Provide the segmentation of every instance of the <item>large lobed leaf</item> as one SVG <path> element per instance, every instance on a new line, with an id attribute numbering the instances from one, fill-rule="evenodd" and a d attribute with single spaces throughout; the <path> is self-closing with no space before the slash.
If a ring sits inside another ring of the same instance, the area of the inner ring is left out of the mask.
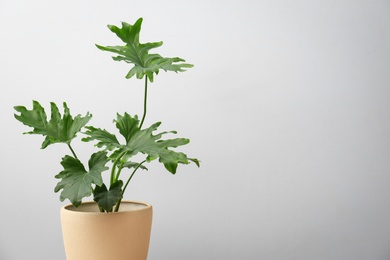
<path id="1" fill-rule="evenodd" d="M 140 43 L 139 38 L 142 22 L 142 18 L 140 18 L 132 25 L 122 21 L 122 28 L 112 25 L 108 25 L 108 28 L 120 38 L 126 45 L 122 46 L 107 46 L 95 45 L 101 50 L 108 51 L 119 55 L 112 58 L 116 61 L 124 61 L 134 65 L 127 74 L 125 78 L 130 78 L 135 75 L 138 79 L 142 79 L 146 75 L 152 83 L 155 75 L 153 74 L 158 74 L 160 70 L 179 72 L 185 71 L 185 69 L 193 67 L 193 65 L 185 63 L 185 60 L 178 57 L 169 58 L 156 54 L 149 54 L 149 50 L 159 47 L 164 43 L 162 42 L 156 42 Z"/>
<path id="2" fill-rule="evenodd" d="M 89 141 L 98 140 L 96 146 L 100 148 L 104 147 L 108 150 L 112 150 L 120 146 L 120 144 L 117 138 L 114 134 L 109 133 L 107 130 L 93 127 L 94 126 L 88 126 L 84 128 L 88 130 L 84 133 L 88 136 L 83 138 L 82 137 L 82 141 L 89 142 Z M 117 128 L 125 139 L 127 144 L 130 138 L 135 132 L 139 131 L 138 125 L 139 121 L 137 116 L 131 117 L 127 112 L 123 116 L 117 113 L 117 119 L 113 121 L 115 122 Z"/>
<path id="3" fill-rule="evenodd" d="M 156 131 L 161 123 L 158 122 L 147 128 L 141 130 L 139 127 L 139 122 L 136 117 L 132 117 L 125 112 L 124 116 L 117 114 L 116 125 L 121 135 L 125 138 L 126 142 L 123 144 L 118 144 L 114 138 L 104 138 L 108 134 L 100 135 L 101 129 L 89 128 L 86 133 L 89 137 L 82 139 L 85 141 L 89 141 L 96 140 L 100 146 L 105 146 L 106 149 L 111 150 L 115 148 L 110 157 L 113 160 L 121 159 L 122 163 L 127 162 L 132 157 L 139 153 L 147 155 L 147 161 L 151 161 L 157 159 L 162 163 L 163 163 L 166 169 L 173 174 L 175 174 L 178 164 L 187 164 L 191 161 L 196 163 L 199 167 L 199 161 L 196 159 L 188 158 L 186 154 L 169 149 L 171 148 L 175 148 L 189 143 L 189 139 L 183 138 L 178 138 L 165 140 L 161 140 L 162 136 L 169 133 L 176 134 L 176 131 L 166 132 L 162 132 L 154 135 L 153 132 Z"/>
<path id="4" fill-rule="evenodd" d="M 92 155 L 89 161 L 89 171 L 87 171 L 81 162 L 76 158 L 67 155 L 62 159 L 61 164 L 63 166 L 64 170 L 54 177 L 62 180 L 55 186 L 55 192 L 62 190 L 60 197 L 60 201 L 64 201 L 65 199 L 69 199 L 73 205 L 77 207 L 80 205 L 83 198 L 91 195 L 92 191 L 92 184 L 96 184 L 98 186 L 102 186 L 103 182 L 101 173 L 109 168 L 104 165 L 108 162 L 107 154 L 103 151 L 92 154 Z"/>
<path id="5" fill-rule="evenodd" d="M 33 109 L 29 110 L 23 106 L 15 106 L 14 109 L 21 114 L 19 115 L 14 115 L 17 120 L 28 126 L 33 128 L 33 130 L 24 134 L 39 134 L 45 136 L 45 140 L 42 144 L 42 149 L 46 148 L 48 145 L 56 143 L 63 143 L 70 144 L 71 140 L 76 137 L 77 133 L 88 123 L 92 116 L 88 112 L 85 117 L 78 115 L 74 118 L 71 116 L 70 111 L 65 102 L 63 104 L 64 110 L 64 114 L 62 117 L 56 104 L 51 101 L 51 117 L 50 121 L 47 121 L 47 116 L 45 111 L 38 101 L 33 101 Z"/>

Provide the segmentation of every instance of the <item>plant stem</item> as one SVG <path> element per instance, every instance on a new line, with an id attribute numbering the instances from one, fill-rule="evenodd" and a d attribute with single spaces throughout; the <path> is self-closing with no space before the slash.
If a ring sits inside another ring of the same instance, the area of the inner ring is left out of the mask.
<path id="1" fill-rule="evenodd" d="M 140 126 L 139 128 L 141 129 L 145 119 L 147 110 L 147 97 L 148 81 L 148 77 L 149 76 L 145 75 L 145 79 L 144 94 L 144 107 L 143 116 L 141 121 Z"/>
<path id="2" fill-rule="evenodd" d="M 73 155 L 77 160 L 78 158 L 73 149 L 71 145 L 69 144 L 67 144 L 71 151 Z"/>
<path id="3" fill-rule="evenodd" d="M 118 212 L 119 210 L 119 209 L 121 202 L 122 199 L 119 199 L 115 207 L 114 212 Z"/>
<path id="4" fill-rule="evenodd" d="M 116 181 L 119 176 L 120 175 L 115 174 L 115 172 L 117 165 L 120 160 L 126 153 L 127 152 L 124 152 L 120 154 L 113 164 L 111 172 L 110 181 L 110 185 L 111 185 Z M 121 169 L 118 169 L 118 173 L 120 173 Z"/>
<path id="5" fill-rule="evenodd" d="M 137 171 L 142 164 L 146 162 L 146 160 L 143 161 L 137 165 L 137 166 L 132 173 L 125 185 L 123 189 L 122 194 L 123 195 L 128 185 L 136 171 Z"/>
<path id="6" fill-rule="evenodd" d="M 137 166 L 132 173 L 126 183 L 122 191 L 122 198 L 124 193 L 130 181 L 134 175 L 135 173 L 139 168 L 142 164 L 146 162 L 146 160 L 143 161 L 137 165 Z M 114 211 L 117 212 L 118 212 L 120 204 L 122 199 L 119 199 L 119 200 L 116 205 Z"/>

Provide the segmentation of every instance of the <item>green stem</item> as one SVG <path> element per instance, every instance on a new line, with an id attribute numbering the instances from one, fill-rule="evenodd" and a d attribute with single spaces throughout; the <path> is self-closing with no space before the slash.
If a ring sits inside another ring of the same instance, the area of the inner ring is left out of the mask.
<path id="1" fill-rule="evenodd" d="M 143 161 L 137 165 L 137 166 L 132 173 L 126 183 L 122 191 L 122 198 L 128 185 L 135 173 L 139 168 L 142 164 L 146 162 L 146 160 Z M 118 203 L 116 204 L 115 209 L 115 210 L 113 211 L 118 212 L 120 204 L 122 199 L 119 199 Z"/>
<path id="2" fill-rule="evenodd" d="M 115 161 L 112 167 L 110 179 L 110 185 L 112 185 L 115 181 L 116 183 L 116 181 L 119 176 L 119 172 L 120 174 L 121 169 L 118 170 L 118 174 L 115 174 L 115 172 L 117 165 L 120 160 L 126 153 L 127 152 L 122 152 L 124 153 L 121 153 Z"/>
<path id="3" fill-rule="evenodd" d="M 69 144 L 67 144 L 71 151 L 74 157 L 74 158 L 78 159 L 78 158 L 73 149 L 71 145 Z"/>
<path id="4" fill-rule="evenodd" d="M 144 94 L 144 107 L 143 116 L 141 121 L 140 126 L 139 128 L 141 129 L 145 119 L 147 110 L 147 95 L 148 83 L 148 79 L 147 75 L 145 75 L 145 79 Z"/>
<path id="5" fill-rule="evenodd" d="M 136 166 L 138 167 L 136 167 L 127 181 L 123 189 L 122 194 L 122 195 L 124 194 L 127 187 L 132 178 L 135 173 L 139 168 L 142 164 L 146 162 L 146 160 L 143 161 Z"/>
<path id="6" fill-rule="evenodd" d="M 118 212 L 119 210 L 119 209 L 121 202 L 122 198 L 121 200 L 120 198 L 116 205 L 114 211 L 114 212 Z"/>
<path id="7" fill-rule="evenodd" d="M 120 174 L 123 168 L 123 163 L 124 165 L 123 161 L 118 168 L 118 170 L 115 176 L 114 181 L 115 183 L 119 178 Z"/>

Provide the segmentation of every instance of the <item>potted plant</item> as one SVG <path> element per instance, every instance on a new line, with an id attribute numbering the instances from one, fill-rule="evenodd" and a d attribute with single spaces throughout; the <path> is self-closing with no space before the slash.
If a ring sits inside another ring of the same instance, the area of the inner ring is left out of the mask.
<path id="1" fill-rule="evenodd" d="M 124 61 L 132 66 L 126 76 L 128 79 L 134 77 L 144 81 L 143 114 L 141 118 L 125 113 L 116 115 L 114 122 L 120 135 L 116 135 L 101 128 L 97 128 L 88 124 L 92 116 L 88 111 L 85 116 L 80 115 L 72 116 L 66 102 L 62 103 L 64 111 L 62 116 L 56 103 L 51 102 L 50 121 L 44 109 L 38 101 L 34 101 L 31 111 L 23 106 L 15 106 L 15 118 L 25 125 L 33 128 L 28 134 L 36 134 L 45 136 L 41 149 L 44 149 L 50 145 L 60 143 L 67 145 L 70 152 L 61 159 L 63 170 L 54 177 L 60 180 L 55 188 L 55 192 L 60 192 L 60 201 L 67 199 L 72 203 L 61 208 L 61 219 L 65 249 L 68 260 L 102 259 L 106 260 L 135 259 L 147 259 L 152 217 L 152 206 L 147 203 L 122 200 L 127 187 L 135 173 L 140 169 L 147 170 L 145 164 L 158 160 L 170 173 L 175 174 L 179 164 L 195 163 L 199 168 L 199 160 L 172 149 L 188 144 L 190 139 L 183 138 L 163 139 L 167 134 L 176 134 L 176 131 L 155 133 L 162 122 L 155 123 L 148 127 L 144 126 L 147 108 L 148 83 L 154 82 L 154 77 L 160 70 L 181 72 L 194 66 L 177 57 L 169 58 L 148 51 L 161 46 L 163 42 L 140 43 L 139 38 L 143 18 L 139 18 L 133 25 L 123 22 L 121 28 L 113 25 L 107 27 L 126 44 L 122 46 L 106 46 L 96 45 L 98 49 L 117 54 L 112 58 L 116 61 Z M 77 156 L 72 144 L 78 134 L 83 134 L 82 142 L 94 142 L 98 150 L 90 156 L 87 168 Z M 109 169 L 109 182 L 105 183 L 101 174 Z M 92 196 L 94 201 L 90 202 L 82 202 L 83 198 Z M 125 177 L 121 172 L 126 169 L 131 173 Z M 133 158 L 143 158 L 137 162 Z"/>

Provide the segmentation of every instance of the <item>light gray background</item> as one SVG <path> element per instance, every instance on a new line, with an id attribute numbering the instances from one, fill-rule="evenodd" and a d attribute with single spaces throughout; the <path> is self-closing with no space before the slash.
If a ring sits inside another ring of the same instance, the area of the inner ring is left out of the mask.
<path id="1" fill-rule="evenodd" d="M 144 17 L 141 41 L 165 41 L 159 52 L 167 56 L 181 56 L 197 66 L 184 74 L 161 73 L 150 89 L 150 104 L 147 124 L 162 120 L 164 130 L 176 129 L 180 135 L 191 138 L 191 143 L 185 150 L 189 155 L 198 157 L 203 161 L 200 170 L 193 166 L 181 167 L 176 176 L 172 176 L 154 163 L 149 172 L 137 174 L 125 198 L 147 201 L 154 205 L 154 219 L 149 260 L 235 260 L 239 259 L 300 260 L 390 260 L 390 72 L 390 0 L 291 1 L 287 0 L 266 1 L 244 0 L 171 1 L 29 0 L 0 0 L 0 7 L 0 123 L 1 127 L 0 224 L 0 260 L 65 260 L 58 211 L 62 205 L 53 191 L 56 181 L 53 176 L 61 170 L 59 163 L 67 148 L 61 145 L 39 150 L 42 137 L 21 135 L 27 129 L 13 119 L 13 105 L 31 106 L 31 99 L 37 99 L 48 108 L 49 101 L 67 101 L 73 113 L 93 113 L 93 125 L 114 130 L 112 122 L 116 112 L 142 113 L 142 81 L 123 79 L 128 67 L 123 63 L 111 62 L 110 55 L 95 49 L 94 44 L 120 44 L 106 26 L 124 21 L 133 22 L 139 17 Z M 85 161 L 91 149 L 89 143 L 74 145 Z"/>

